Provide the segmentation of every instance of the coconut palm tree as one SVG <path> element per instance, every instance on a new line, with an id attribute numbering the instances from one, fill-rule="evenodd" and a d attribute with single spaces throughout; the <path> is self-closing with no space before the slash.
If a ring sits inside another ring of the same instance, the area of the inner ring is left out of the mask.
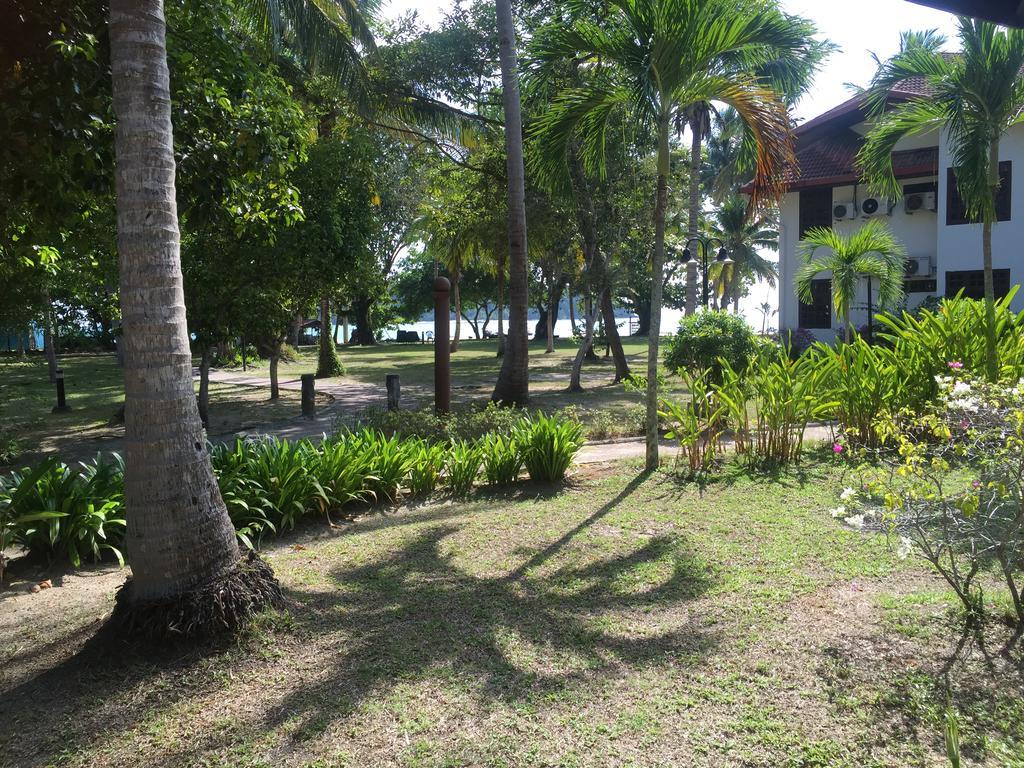
<path id="1" fill-rule="evenodd" d="M 509 317 L 502 364 L 492 397 L 495 402 L 521 406 L 526 404 L 529 392 L 527 315 L 528 311 L 528 275 L 525 182 L 521 109 L 515 41 L 515 27 L 512 15 L 511 0 L 496 0 L 499 52 L 505 120 L 505 143 L 507 160 L 508 220 Z"/>
<path id="2" fill-rule="evenodd" d="M 604 146 L 611 116 L 625 111 L 636 128 L 656 138 L 657 153 L 651 295 L 651 330 L 649 334 L 646 404 L 647 468 L 658 465 L 658 399 L 657 376 L 664 268 L 666 210 L 672 129 L 684 108 L 699 102 L 722 102 L 736 108 L 757 145 L 757 165 L 752 184 L 752 203 L 755 208 L 779 195 L 781 171 L 792 159 L 790 122 L 784 102 L 758 78 L 733 66 L 733 59 L 749 56 L 751 64 L 768 50 L 776 52 L 794 45 L 792 21 L 772 6 L 756 0 L 616 0 L 605 5 L 598 16 L 550 26 L 537 33 L 534 51 L 537 71 L 555 71 L 567 61 L 577 62 L 587 71 L 583 86 L 563 90 L 536 121 L 536 169 L 542 177 L 555 178 L 565 176 L 567 151 L 575 145 L 588 172 L 604 173 Z"/>
<path id="3" fill-rule="evenodd" d="M 235 532 L 214 477 L 194 392 L 180 258 L 163 0 L 111 0 L 109 20 L 116 156 L 117 219 L 125 390 L 125 501 L 127 512 L 127 551 L 133 577 L 119 593 L 114 619 L 127 629 L 154 634 L 200 634 L 233 626 L 261 607 L 280 601 L 280 591 L 268 567 L 259 562 L 241 562 Z"/>
<path id="4" fill-rule="evenodd" d="M 726 264 L 715 261 L 711 266 L 711 277 L 715 282 L 716 292 L 722 309 L 727 309 L 731 303 L 734 314 L 739 312 L 739 300 L 745 284 L 758 281 L 764 281 L 774 288 L 778 275 L 777 264 L 763 257 L 758 250 L 778 250 L 778 234 L 774 212 L 767 214 L 749 216 L 747 200 L 738 194 L 726 200 L 710 217 L 710 236 L 721 239 L 733 262 Z"/>
<path id="5" fill-rule="evenodd" d="M 800 247 L 805 261 L 797 270 L 795 280 L 798 298 L 808 304 L 812 299 L 812 281 L 824 272 L 830 272 L 832 299 L 837 318 L 848 326 L 850 334 L 854 332 L 850 311 L 861 278 L 878 279 L 878 304 L 880 308 L 896 306 L 903 298 L 906 252 L 903 246 L 880 219 L 872 219 L 850 234 L 838 232 L 830 227 L 811 228 L 806 233 Z M 828 252 L 818 255 L 824 248 Z"/>
<path id="6" fill-rule="evenodd" d="M 1022 122 L 1024 109 L 1024 30 L 1002 28 L 987 22 L 959 16 L 958 33 L 961 53 L 952 57 L 939 51 L 944 39 L 932 32 L 905 34 L 900 52 L 880 66 L 867 93 L 876 118 L 858 158 L 868 182 L 882 193 L 898 197 L 902 191 L 893 171 L 892 150 L 905 136 L 945 130 L 956 171 L 956 183 L 968 217 L 981 222 L 986 330 L 987 376 L 994 381 L 998 374 L 994 287 L 992 265 L 992 229 L 997 220 L 996 199 L 1000 185 L 998 166 L 1001 137 L 1012 127 Z M 933 94 L 886 109 L 886 97 L 892 88 L 907 77 L 924 77 Z"/>

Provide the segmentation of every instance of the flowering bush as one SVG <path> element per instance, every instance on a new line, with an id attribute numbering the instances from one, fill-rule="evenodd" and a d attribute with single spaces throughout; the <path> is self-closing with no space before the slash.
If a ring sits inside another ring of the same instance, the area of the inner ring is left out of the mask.
<path id="1" fill-rule="evenodd" d="M 996 385 L 959 374 L 962 369 L 953 364 L 950 375 L 937 376 L 938 399 L 919 416 L 905 411 L 878 424 L 878 431 L 889 439 L 890 447 L 876 451 L 883 467 L 868 478 L 861 493 L 850 488 L 842 494 L 843 505 L 832 512 L 856 527 L 876 523 L 898 538 L 900 554 L 914 553 L 931 563 L 958 595 L 971 622 L 978 622 L 984 614 L 983 576 L 995 572 L 1006 584 L 1017 620 L 1017 636 L 1024 630 L 1024 605 L 1020 591 L 1024 560 L 1024 380 Z"/>

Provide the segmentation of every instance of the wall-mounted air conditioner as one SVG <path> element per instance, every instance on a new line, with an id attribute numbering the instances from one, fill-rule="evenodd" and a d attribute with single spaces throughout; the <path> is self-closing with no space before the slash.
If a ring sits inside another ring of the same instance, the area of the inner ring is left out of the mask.
<path id="1" fill-rule="evenodd" d="M 887 214 L 888 210 L 885 201 L 875 197 L 867 197 L 861 202 L 860 209 L 861 215 L 865 217 L 870 217 Z"/>
<path id="2" fill-rule="evenodd" d="M 835 220 L 846 220 L 855 219 L 857 216 L 857 212 L 856 205 L 852 202 L 842 202 L 840 203 L 835 203 L 833 207 L 833 216 Z"/>
<path id="3" fill-rule="evenodd" d="M 935 276 L 935 268 L 931 256 L 908 257 L 905 263 L 905 277 L 908 279 L 927 279 Z"/>
<path id="4" fill-rule="evenodd" d="M 903 204 L 905 213 L 910 214 L 918 212 L 935 212 L 937 209 L 936 192 L 917 192 L 904 195 Z"/>

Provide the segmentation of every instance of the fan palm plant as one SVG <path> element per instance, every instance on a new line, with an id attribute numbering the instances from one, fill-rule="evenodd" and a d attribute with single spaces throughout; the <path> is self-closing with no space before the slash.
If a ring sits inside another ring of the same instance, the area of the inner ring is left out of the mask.
<path id="1" fill-rule="evenodd" d="M 892 151 L 903 137 L 943 130 L 947 132 L 950 152 L 956 169 L 956 183 L 968 217 L 981 223 L 986 323 L 987 375 L 991 380 L 997 377 L 995 301 L 992 264 L 992 229 L 997 220 L 996 199 L 1000 185 L 998 168 L 1001 137 L 1012 127 L 1024 121 L 1024 30 L 1002 28 L 990 23 L 960 16 L 957 30 L 962 53 L 952 57 L 939 51 L 945 40 L 932 32 L 905 34 L 900 52 L 880 66 L 867 93 L 876 120 L 859 155 L 860 165 L 870 184 L 882 192 L 897 196 L 901 191 L 892 166 Z M 930 96 L 887 108 L 887 95 L 892 88 L 909 77 L 924 77 L 932 92 Z"/>
<path id="2" fill-rule="evenodd" d="M 731 263 L 714 262 L 711 268 L 711 276 L 714 281 L 721 307 L 726 310 L 731 302 L 734 313 L 739 313 L 739 300 L 745 283 L 764 280 L 774 289 L 778 274 L 777 264 L 761 255 L 759 249 L 778 251 L 778 233 L 774 214 L 748 216 L 747 200 L 736 194 L 724 202 L 711 216 L 710 235 L 721 240 L 732 259 Z"/>
<path id="3" fill-rule="evenodd" d="M 852 233 L 840 233 L 830 227 L 813 228 L 808 230 L 801 245 L 801 250 L 806 260 L 798 269 L 795 278 L 798 298 L 808 304 L 812 299 L 812 281 L 824 272 L 831 272 L 831 292 L 837 318 L 853 331 L 850 309 L 862 277 L 879 280 L 878 299 L 880 308 L 893 307 L 902 300 L 906 253 L 904 247 L 881 220 L 873 219 Z M 821 249 L 827 249 L 827 253 L 817 255 Z"/>
<path id="4" fill-rule="evenodd" d="M 757 165 L 752 184 L 752 204 L 755 208 L 779 195 L 781 170 L 792 160 L 791 126 L 784 101 L 755 76 L 733 65 L 740 58 L 753 65 L 795 44 L 791 20 L 772 6 L 758 0 L 614 0 L 605 4 L 599 15 L 541 29 L 534 41 L 534 69 L 541 78 L 570 61 L 586 70 L 583 85 L 557 93 L 548 110 L 537 119 L 533 133 L 537 150 L 530 161 L 543 179 L 566 178 L 566 152 L 576 145 L 586 170 L 603 175 L 605 146 L 610 118 L 625 111 L 637 129 L 655 137 L 657 150 L 651 294 L 651 331 L 648 338 L 648 368 L 646 402 L 647 466 L 652 469 L 658 465 L 658 366 L 671 131 L 685 107 L 700 102 L 722 102 L 736 108 L 757 147 Z"/>

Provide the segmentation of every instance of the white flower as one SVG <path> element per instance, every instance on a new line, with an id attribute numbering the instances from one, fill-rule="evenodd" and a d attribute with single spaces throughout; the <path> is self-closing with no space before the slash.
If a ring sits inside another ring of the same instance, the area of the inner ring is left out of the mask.
<path id="1" fill-rule="evenodd" d="M 899 559 L 904 560 L 910 555 L 913 549 L 913 542 L 908 536 L 901 536 L 899 544 L 896 549 L 896 554 Z"/>
<path id="2" fill-rule="evenodd" d="M 846 487 L 840 495 L 840 500 L 846 501 L 856 496 L 856 491 L 851 487 Z"/>
<path id="3" fill-rule="evenodd" d="M 971 390 L 971 385 L 964 381 L 959 381 L 952 387 L 952 394 L 955 396 L 963 395 L 969 393 Z"/>
<path id="4" fill-rule="evenodd" d="M 857 514 L 846 518 L 845 522 L 849 525 L 854 528 L 860 529 L 864 528 L 867 516 L 863 514 Z"/>
<path id="5" fill-rule="evenodd" d="M 836 519 L 846 517 L 846 506 L 839 506 L 831 510 L 831 516 Z"/>

